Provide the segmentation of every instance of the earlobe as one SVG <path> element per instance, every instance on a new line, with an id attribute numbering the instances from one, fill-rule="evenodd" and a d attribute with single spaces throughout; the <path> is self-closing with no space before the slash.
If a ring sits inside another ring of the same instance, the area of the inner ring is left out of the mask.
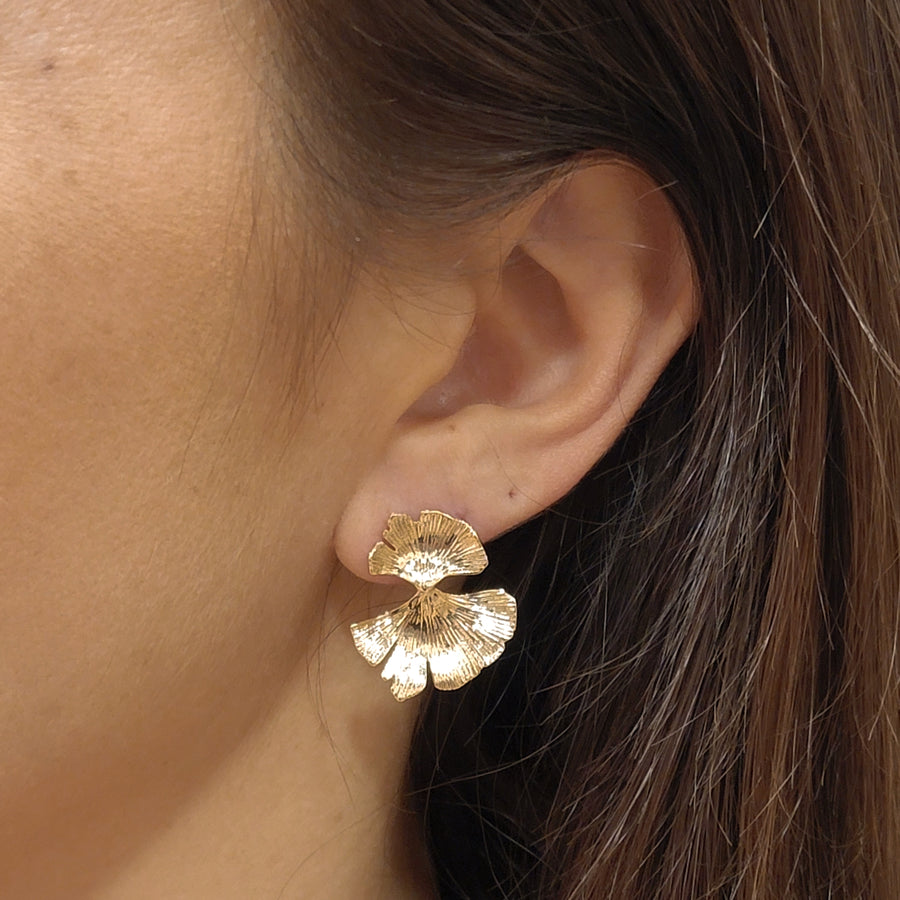
<path id="1" fill-rule="evenodd" d="M 473 280 L 477 302 L 473 325 L 448 375 L 412 401 L 393 429 L 384 453 L 358 485 L 335 533 L 335 548 L 343 564 L 360 577 L 369 578 L 366 558 L 391 512 L 417 516 L 422 509 L 441 509 L 470 523 L 485 542 L 529 519 L 566 494 L 612 445 L 693 327 L 698 313 L 694 273 L 680 222 L 665 194 L 641 171 L 627 163 L 611 162 L 579 167 L 521 222 L 508 251 L 500 260 L 486 257 Z"/>

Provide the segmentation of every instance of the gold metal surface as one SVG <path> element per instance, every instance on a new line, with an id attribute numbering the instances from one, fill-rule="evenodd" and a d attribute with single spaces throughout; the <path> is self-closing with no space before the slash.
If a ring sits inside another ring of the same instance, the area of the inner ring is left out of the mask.
<path id="1" fill-rule="evenodd" d="M 404 514 L 392 514 L 382 537 L 369 554 L 369 569 L 372 575 L 397 575 L 415 586 L 417 593 L 400 607 L 351 626 L 354 642 L 361 655 L 373 666 L 388 657 L 381 677 L 391 681 L 392 694 L 401 702 L 421 692 L 426 686 L 428 669 L 436 688 L 446 690 L 458 688 L 476 676 L 483 668 L 498 659 L 515 630 L 517 612 L 515 599 L 503 590 L 484 590 L 469 594 L 451 594 L 440 590 L 437 583 L 450 576 L 479 574 L 487 565 L 487 555 L 474 530 L 465 522 L 441 512 L 424 510 L 417 521 Z"/>

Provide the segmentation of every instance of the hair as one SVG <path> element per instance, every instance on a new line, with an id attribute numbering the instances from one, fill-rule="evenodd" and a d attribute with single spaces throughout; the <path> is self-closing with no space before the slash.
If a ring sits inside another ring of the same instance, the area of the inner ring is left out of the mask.
<path id="1" fill-rule="evenodd" d="M 668 192 L 688 235 L 701 291 L 700 322 L 619 441 L 571 493 L 540 516 L 494 542 L 485 584 L 504 583 L 520 600 L 520 631 L 501 660 L 461 691 L 430 697 L 411 754 L 412 785 L 443 898 L 900 897 L 900 384 L 900 153 L 900 7 L 892 0 L 408 0 L 272 0 L 278 23 L 277 67 L 294 94 L 283 96 L 283 139 L 316 173 L 316 182 L 340 221 L 421 232 L 463 224 L 516 202 L 588 154 L 625 157 L 643 168 Z"/>

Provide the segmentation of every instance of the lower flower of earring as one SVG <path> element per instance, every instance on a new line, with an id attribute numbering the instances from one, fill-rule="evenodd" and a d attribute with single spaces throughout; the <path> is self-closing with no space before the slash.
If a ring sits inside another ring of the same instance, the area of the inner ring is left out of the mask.
<path id="1" fill-rule="evenodd" d="M 369 570 L 372 575 L 397 575 L 417 588 L 414 596 L 397 608 L 351 626 L 354 642 L 361 655 L 374 666 L 388 657 L 381 677 L 392 682 L 391 691 L 400 702 L 420 693 L 426 686 L 428 669 L 436 688 L 444 690 L 459 688 L 500 657 L 515 630 L 517 613 L 516 600 L 502 589 L 484 590 L 468 594 L 451 594 L 438 589 L 437 583 L 450 576 L 479 574 L 487 565 L 487 555 L 473 528 L 465 522 L 441 512 L 425 510 L 416 521 L 406 514 L 392 514 L 382 537 L 369 554 Z"/>

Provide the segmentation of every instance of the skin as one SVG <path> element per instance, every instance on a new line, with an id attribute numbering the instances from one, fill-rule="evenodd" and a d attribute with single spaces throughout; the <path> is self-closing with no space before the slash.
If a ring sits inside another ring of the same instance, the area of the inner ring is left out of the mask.
<path id="1" fill-rule="evenodd" d="M 351 590 L 334 582 L 330 532 L 346 498 L 345 473 L 356 470 L 375 435 L 346 431 L 348 416 L 362 417 L 347 386 L 354 376 L 324 368 L 319 412 L 298 415 L 307 393 L 285 404 L 285 387 L 302 361 L 265 337 L 274 298 L 258 222 L 273 210 L 251 177 L 266 151 L 254 134 L 260 105 L 254 29 L 247 9 L 210 2 L 4 4 L 0 14 L 0 171 L 0 366 L 4 388 L 0 409 L 0 622 L 0 893 L 5 897 L 301 896 L 303 884 L 325 870 L 333 882 L 316 896 L 385 896 L 405 858 L 384 845 L 395 823 L 408 732 L 415 709 L 329 681 L 329 672 L 352 650 L 343 630 L 326 660 L 309 652 L 333 627 L 333 613 L 311 598 L 332 597 L 342 611 Z M 305 343 L 299 332 L 286 336 L 291 348 Z M 356 891 L 360 871 L 369 885 Z"/>
<path id="2" fill-rule="evenodd" d="M 408 588 L 367 576 L 365 559 L 391 513 L 435 508 L 468 518 L 485 541 L 545 508 L 576 483 L 617 436 L 697 317 L 690 264 L 671 210 L 646 178 L 626 166 L 591 167 L 479 228 L 435 246 L 427 264 L 386 272 L 367 265 L 351 285 L 341 275 L 347 261 L 316 246 L 317 230 L 289 220 L 268 122 L 264 31 L 250 6 L 215 0 L 0 4 L 0 511 L 0 895 L 6 898 L 430 897 L 432 890 L 421 838 L 402 801 L 406 755 L 419 701 L 399 704 L 352 647 L 347 624 L 407 600 Z"/>

